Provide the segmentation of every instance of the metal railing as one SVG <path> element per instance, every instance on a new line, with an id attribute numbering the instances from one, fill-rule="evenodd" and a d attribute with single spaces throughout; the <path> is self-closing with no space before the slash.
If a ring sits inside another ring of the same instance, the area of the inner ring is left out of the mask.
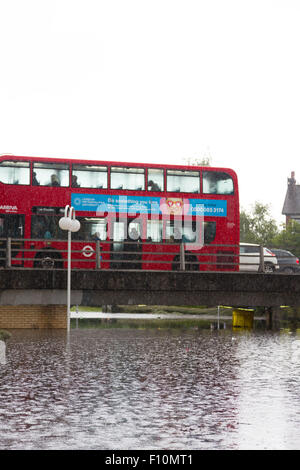
<path id="1" fill-rule="evenodd" d="M 142 242 L 128 241 L 117 242 L 112 240 L 104 241 L 96 240 L 73 240 L 72 245 L 76 247 L 71 249 L 72 269 L 135 269 L 162 270 L 199 271 L 235 271 L 270 272 L 266 268 L 269 264 L 274 266 L 274 256 L 265 254 L 262 245 L 258 254 L 242 254 L 243 259 L 249 258 L 249 262 L 240 263 L 239 246 L 227 244 L 216 244 L 206 245 L 199 249 L 194 251 L 187 249 L 187 244 L 166 241 L 161 243 L 149 241 Z M 66 240 L 0 238 L 0 267 L 11 268 L 20 268 L 67 269 L 67 244 Z M 121 251 L 114 249 L 120 244 L 124 247 Z"/>

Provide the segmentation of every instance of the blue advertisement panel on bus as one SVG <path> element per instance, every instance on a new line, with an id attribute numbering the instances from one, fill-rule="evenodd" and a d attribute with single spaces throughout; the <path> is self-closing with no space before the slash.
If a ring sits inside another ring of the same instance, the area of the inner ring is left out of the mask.
<path id="1" fill-rule="evenodd" d="M 71 197 L 71 203 L 76 211 L 93 212 L 127 213 L 130 214 L 156 214 L 193 215 L 227 217 L 227 200 L 198 199 L 194 198 L 164 197 L 128 196 L 97 194 L 73 193 Z"/>

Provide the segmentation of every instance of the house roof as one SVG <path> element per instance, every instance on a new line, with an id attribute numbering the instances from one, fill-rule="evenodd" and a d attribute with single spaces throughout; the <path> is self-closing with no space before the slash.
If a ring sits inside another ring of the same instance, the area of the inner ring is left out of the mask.
<path id="1" fill-rule="evenodd" d="M 288 185 L 282 212 L 283 215 L 287 215 L 291 216 L 292 215 L 296 215 L 300 216 L 300 185 L 297 185 L 294 177 L 296 173 L 292 172 L 291 177 L 292 178 L 288 178 Z"/>

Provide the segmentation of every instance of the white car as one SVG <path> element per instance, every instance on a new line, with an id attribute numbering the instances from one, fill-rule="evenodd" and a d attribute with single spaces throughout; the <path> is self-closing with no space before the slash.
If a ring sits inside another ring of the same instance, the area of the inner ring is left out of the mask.
<path id="1" fill-rule="evenodd" d="M 260 245 L 256 244 L 244 243 L 240 243 L 239 271 L 251 271 L 258 272 L 260 264 Z M 264 272 L 268 273 L 272 273 L 279 269 L 278 261 L 275 254 L 269 249 L 264 247 Z"/>

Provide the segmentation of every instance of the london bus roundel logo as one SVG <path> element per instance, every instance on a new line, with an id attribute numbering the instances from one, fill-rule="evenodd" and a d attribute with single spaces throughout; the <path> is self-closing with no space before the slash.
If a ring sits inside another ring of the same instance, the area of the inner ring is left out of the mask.
<path id="1" fill-rule="evenodd" d="M 81 204 L 81 199 L 77 197 L 77 198 L 74 199 L 74 204 L 78 206 L 82 205 Z"/>
<path id="2" fill-rule="evenodd" d="M 83 256 L 87 257 L 91 257 L 93 255 L 94 251 L 94 249 L 89 245 L 87 245 L 83 247 L 82 252 Z"/>

